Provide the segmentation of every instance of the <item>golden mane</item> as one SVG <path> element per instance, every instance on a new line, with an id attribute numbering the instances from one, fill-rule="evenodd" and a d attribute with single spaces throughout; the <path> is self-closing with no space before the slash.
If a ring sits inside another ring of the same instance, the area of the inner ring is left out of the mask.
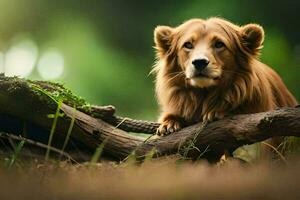
<path id="1" fill-rule="evenodd" d="M 165 131 L 168 132 L 168 128 L 172 128 L 172 124 L 177 124 L 179 128 L 186 125 L 204 120 L 213 120 L 217 118 L 221 118 L 225 115 L 244 113 L 251 113 L 271 110 L 277 107 L 290 106 L 295 106 L 297 103 L 280 78 L 272 69 L 258 60 L 259 51 L 262 47 L 264 33 L 261 27 L 253 24 L 240 27 L 220 18 L 211 18 L 207 20 L 193 19 L 175 28 L 160 26 L 156 28 L 155 32 L 156 54 L 156 63 L 153 68 L 152 72 L 156 74 L 156 95 L 161 108 L 162 113 L 160 120 Z M 226 78 L 220 80 L 221 83 L 215 86 L 206 88 L 196 88 L 187 84 L 185 76 L 181 66 L 178 62 L 178 46 L 179 40 L 185 30 L 190 28 L 193 24 L 204 21 L 211 26 L 216 26 L 223 31 L 230 42 L 228 48 L 233 56 L 232 61 L 227 61 L 229 69 L 223 70 Z M 251 30 L 242 31 L 250 26 Z M 254 31 L 261 31 L 259 35 Z"/>

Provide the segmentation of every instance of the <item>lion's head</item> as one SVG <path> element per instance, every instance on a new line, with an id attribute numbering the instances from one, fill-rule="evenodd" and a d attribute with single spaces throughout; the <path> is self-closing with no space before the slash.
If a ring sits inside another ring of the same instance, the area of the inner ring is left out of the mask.
<path id="1" fill-rule="evenodd" d="M 240 73 L 251 70 L 246 67 L 246 62 L 250 62 L 249 58 L 257 56 L 264 40 L 264 32 L 261 26 L 254 24 L 250 24 L 240 27 L 220 18 L 211 18 L 207 20 L 193 19 L 188 21 L 179 26 L 174 28 L 167 26 L 158 26 L 154 32 L 154 38 L 157 51 L 157 57 L 159 61 L 163 60 L 166 64 L 158 67 L 165 67 L 166 74 L 168 74 L 172 77 L 176 76 L 175 80 L 193 87 L 202 88 L 207 88 L 212 86 L 225 85 L 229 84 L 233 76 Z"/>

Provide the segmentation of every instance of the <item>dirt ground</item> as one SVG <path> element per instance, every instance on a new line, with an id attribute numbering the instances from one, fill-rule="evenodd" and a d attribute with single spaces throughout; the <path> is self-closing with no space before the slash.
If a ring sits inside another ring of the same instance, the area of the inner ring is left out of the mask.
<path id="1" fill-rule="evenodd" d="M 76 165 L 64 162 L 41 164 L 37 162 L 28 164 L 28 166 L 24 166 L 17 165 L 10 169 L 4 168 L 0 169 L 0 186 L 1 190 L 0 199 L 165 199 L 279 199 L 300 199 L 300 185 L 296 182 L 300 181 L 300 159 L 295 159 L 287 164 L 262 163 L 248 164 L 242 164 L 236 161 L 228 161 L 222 165 L 210 165 L 204 162 L 187 162 L 179 163 L 173 158 L 166 158 L 137 165 L 130 163 L 120 164 L 105 162 L 94 165 L 85 164 L 81 165 Z"/>

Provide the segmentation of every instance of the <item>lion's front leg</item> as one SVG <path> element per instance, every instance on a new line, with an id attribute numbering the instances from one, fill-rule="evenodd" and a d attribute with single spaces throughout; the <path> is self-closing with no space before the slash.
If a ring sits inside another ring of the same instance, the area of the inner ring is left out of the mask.
<path id="1" fill-rule="evenodd" d="M 179 130 L 183 127 L 184 121 L 181 117 L 177 116 L 172 114 L 164 113 L 160 119 L 161 124 L 157 130 L 157 135 L 164 136 L 162 135 L 167 135 L 171 133 L 175 132 Z"/>
<path id="2" fill-rule="evenodd" d="M 204 120 L 202 121 L 205 121 L 209 122 L 219 120 L 224 118 L 225 116 L 225 115 L 224 111 L 221 111 L 214 110 L 207 112 L 203 115 L 202 119 Z"/>

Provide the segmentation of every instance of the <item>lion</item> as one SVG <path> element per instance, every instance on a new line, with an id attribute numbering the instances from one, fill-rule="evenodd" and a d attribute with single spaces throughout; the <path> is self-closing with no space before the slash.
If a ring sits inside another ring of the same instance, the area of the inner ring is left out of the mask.
<path id="1" fill-rule="evenodd" d="M 279 107 L 292 107 L 297 105 L 297 102 L 280 77 L 274 70 L 259 60 L 260 51 L 263 47 L 264 35 L 264 30 L 260 25 L 251 23 L 243 26 L 239 26 L 221 18 L 214 17 L 207 19 L 191 19 L 176 27 L 162 26 L 156 26 L 154 33 L 154 37 L 157 61 L 154 66 L 153 71 L 156 75 L 155 87 L 156 95 L 161 110 L 161 114 L 159 120 L 161 124 L 157 131 L 157 135 L 166 135 L 179 130 L 184 127 L 198 122 L 211 121 L 217 120 L 229 115 L 254 113 L 273 110 Z"/>

